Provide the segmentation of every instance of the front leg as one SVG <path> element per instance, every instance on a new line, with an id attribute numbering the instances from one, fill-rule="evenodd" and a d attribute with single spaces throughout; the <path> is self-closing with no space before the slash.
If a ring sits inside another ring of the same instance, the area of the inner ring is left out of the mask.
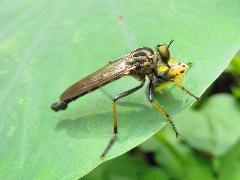
<path id="1" fill-rule="evenodd" d="M 198 97 L 192 93 L 178 82 L 171 78 L 166 77 L 162 76 L 158 75 L 160 76 L 157 76 L 154 83 L 158 84 L 162 82 L 172 82 L 180 89 L 186 93 L 194 98 L 198 101 L 199 101 L 199 97 Z"/>
<path id="2" fill-rule="evenodd" d="M 152 106 L 163 114 L 167 119 L 172 126 L 173 129 L 176 135 L 177 138 L 179 135 L 179 134 L 173 121 L 170 117 L 168 113 L 160 106 L 154 101 L 154 88 L 153 83 L 154 82 L 150 81 L 148 87 L 147 99 L 149 100 Z"/>
<path id="3" fill-rule="evenodd" d="M 174 82 L 174 79 L 173 78 L 169 78 L 161 75 L 157 75 L 154 83 L 168 82 Z"/>

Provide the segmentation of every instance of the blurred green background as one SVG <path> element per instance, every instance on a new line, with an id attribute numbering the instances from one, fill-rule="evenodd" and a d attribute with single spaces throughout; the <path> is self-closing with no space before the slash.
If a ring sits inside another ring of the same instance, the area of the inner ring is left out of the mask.
<path id="1" fill-rule="evenodd" d="M 234 58 L 229 66 L 211 86 L 207 90 L 203 95 L 200 102 L 195 104 L 189 109 L 177 116 L 174 120 L 181 134 L 180 138 L 176 139 L 174 134 L 170 125 L 167 126 L 150 139 L 126 154 L 121 156 L 101 165 L 82 179 L 87 180 L 103 179 L 108 180 L 122 179 L 127 180 L 137 179 L 140 180 L 162 180 L 173 179 L 171 180 L 184 179 L 193 180 L 197 179 L 212 180 L 216 179 L 225 180 L 240 180 L 240 52 Z"/>

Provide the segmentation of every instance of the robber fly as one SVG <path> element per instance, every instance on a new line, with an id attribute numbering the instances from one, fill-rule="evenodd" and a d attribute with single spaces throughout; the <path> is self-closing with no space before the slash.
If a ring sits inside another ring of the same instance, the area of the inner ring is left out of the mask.
<path id="1" fill-rule="evenodd" d="M 166 111 L 164 110 L 153 101 L 154 87 L 159 86 L 162 82 L 160 81 L 175 81 L 171 77 L 165 76 L 172 71 L 173 66 L 169 63 L 170 57 L 169 47 L 173 41 L 172 39 L 168 45 L 163 43 L 156 46 L 156 51 L 154 52 L 151 48 L 147 47 L 138 48 L 121 58 L 114 61 L 110 61 L 107 65 L 93 73 L 85 77 L 68 88 L 63 93 L 60 97 L 60 101 L 56 102 L 51 105 L 51 109 L 55 111 L 64 110 L 67 108 L 69 103 L 84 95 L 93 91 L 101 87 L 122 77 L 127 76 L 131 76 L 140 81 L 140 85 L 137 86 L 127 91 L 118 94 L 112 99 L 113 121 L 113 134 L 109 142 L 100 156 L 103 159 L 115 141 L 118 133 L 117 120 L 116 102 L 120 99 L 133 93 L 143 87 L 145 83 L 147 77 L 149 79 L 148 94 L 148 98 L 154 108 L 158 109 L 162 113 L 166 116 L 168 120 L 172 125 L 176 135 L 179 135 L 172 121 Z M 159 71 L 159 66 L 163 65 L 168 69 L 165 71 Z"/>

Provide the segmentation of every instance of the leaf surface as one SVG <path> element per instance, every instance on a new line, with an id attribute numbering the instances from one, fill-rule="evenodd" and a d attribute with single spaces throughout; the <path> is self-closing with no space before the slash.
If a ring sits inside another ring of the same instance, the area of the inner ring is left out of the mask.
<path id="1" fill-rule="evenodd" d="M 240 2 L 236 0 L 230 2 L 226 0 L 200 1 L 179 1 L 175 0 L 167 1 L 151 0 L 125 1 L 114 1 L 110 0 L 94 1 L 85 0 L 79 1 L 61 0 L 45 1 L 21 0 L 21 4 L 14 0 L 2 0 L 0 4 L 0 135 L 0 179 L 10 178 L 39 179 L 47 178 L 54 179 L 75 179 L 83 176 L 103 162 L 99 159 L 99 155 L 107 143 L 112 133 L 112 125 L 111 98 L 118 93 L 136 86 L 139 83 L 131 78 L 125 78 L 104 87 L 88 95 L 69 105 L 68 110 L 56 113 L 50 110 L 50 106 L 68 86 L 105 65 L 110 60 L 117 59 L 136 47 L 147 46 L 153 47 L 160 42 L 168 42 L 173 37 L 175 41 L 171 48 L 172 56 L 176 59 L 183 62 L 191 62 L 195 65 L 186 76 L 185 86 L 199 97 L 204 91 L 219 75 L 226 67 L 240 46 L 240 33 L 239 29 L 240 19 Z M 119 139 L 107 155 L 106 160 L 120 155 L 143 142 L 162 128 L 166 123 L 166 119 L 150 106 L 145 97 L 145 93 L 143 89 L 121 101 L 117 107 L 119 127 Z M 157 101 L 173 116 L 181 112 L 193 103 L 193 99 L 176 88 L 172 87 L 168 93 L 158 95 Z"/>

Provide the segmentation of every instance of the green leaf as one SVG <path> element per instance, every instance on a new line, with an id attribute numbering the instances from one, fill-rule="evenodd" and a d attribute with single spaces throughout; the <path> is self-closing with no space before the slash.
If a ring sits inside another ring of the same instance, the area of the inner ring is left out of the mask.
<path id="1" fill-rule="evenodd" d="M 239 18 L 240 12 L 240 1 L 198 1 L 163 1 L 155 0 L 115 1 L 109 0 L 97 1 L 81 0 L 83 1 L 56 0 L 50 1 L 42 0 L 38 1 L 24 0 L 20 2 L 2 0 L 0 4 L 0 125 L 0 179 L 14 179 L 18 178 L 27 179 L 42 179 L 46 178 L 55 179 L 75 179 L 83 176 L 103 162 L 99 159 L 99 155 L 106 145 L 112 133 L 112 124 L 111 97 L 138 84 L 133 78 L 124 78 L 86 96 L 71 104 L 66 111 L 55 113 L 49 108 L 52 103 L 56 101 L 64 89 L 81 78 L 105 65 L 110 60 L 120 57 L 134 48 L 145 46 L 153 47 L 160 42 L 168 42 L 173 37 L 175 42 L 171 49 L 173 57 L 180 61 L 187 62 L 193 62 L 194 66 L 186 76 L 185 86 L 197 95 L 201 95 L 204 91 L 219 75 L 226 67 L 238 49 L 240 44 Z M 107 155 L 106 160 L 116 157 L 143 142 L 163 127 L 166 123 L 166 119 L 150 106 L 145 97 L 144 89 L 122 100 L 117 107 L 119 124 L 119 139 Z M 162 94 L 158 100 L 172 116 L 182 111 L 193 103 L 193 99 L 176 88 L 172 88 L 168 94 Z"/>
<path id="2" fill-rule="evenodd" d="M 225 94 L 219 94 L 211 97 L 207 100 L 203 106 L 203 108 L 198 111 L 188 110 L 180 114 L 176 119 L 176 123 L 181 131 L 182 139 L 196 149 L 207 153 L 216 156 L 221 156 L 225 154 L 229 149 L 237 143 L 240 138 L 240 131 L 239 116 L 240 118 L 239 106 L 233 96 Z"/>
<path id="3" fill-rule="evenodd" d="M 155 136 L 158 141 L 158 150 L 155 156 L 155 160 L 159 165 L 164 173 L 169 175 L 171 179 L 196 179 L 197 176 L 200 179 L 213 180 L 213 171 L 211 165 L 211 161 L 207 158 L 198 154 L 186 144 L 183 143 L 175 138 L 172 134 L 172 130 L 170 126 L 167 127 L 169 128 L 165 128 L 164 131 L 161 131 Z"/>
<path id="4" fill-rule="evenodd" d="M 81 179 L 84 180 L 113 180 L 117 179 L 126 180 L 135 180 L 142 179 L 140 180 L 157 179 L 169 179 L 168 177 L 162 169 L 156 167 L 152 167 L 147 164 L 146 163 L 141 153 L 137 154 L 137 153 L 132 155 L 130 154 L 126 154 L 122 156 L 118 157 L 113 160 L 107 162 L 98 167 L 93 171 L 88 174 Z"/>
<path id="5" fill-rule="evenodd" d="M 240 76 L 240 50 L 234 57 L 232 60 L 228 69 L 228 71 L 231 71 L 237 75 Z"/>
<path id="6" fill-rule="evenodd" d="M 236 97 L 238 99 L 240 99 L 240 87 L 233 86 L 231 89 L 232 92 L 235 98 Z"/>
<path id="7" fill-rule="evenodd" d="M 139 155 L 131 156 L 127 154 L 124 155 L 119 157 L 113 160 L 106 162 L 84 177 L 83 176 L 82 180 L 113 180 L 117 179 L 126 180 L 138 180 L 144 173 L 145 175 L 145 170 L 147 173 L 150 169 L 144 161 L 144 160 L 141 155 L 140 157 Z"/>
<path id="8" fill-rule="evenodd" d="M 145 171 L 141 177 L 138 179 L 143 180 L 155 179 L 168 180 L 170 179 L 167 175 L 163 170 L 159 168 L 154 168 L 154 167 L 148 170 L 145 170 Z"/>
<path id="9" fill-rule="evenodd" d="M 229 179 L 233 180 L 237 180 L 240 179 L 240 170 L 239 172 L 240 166 L 240 143 L 238 143 L 232 148 L 230 152 L 226 154 L 222 159 L 221 157 L 221 165 L 219 171 L 219 179 L 222 180 Z"/>

